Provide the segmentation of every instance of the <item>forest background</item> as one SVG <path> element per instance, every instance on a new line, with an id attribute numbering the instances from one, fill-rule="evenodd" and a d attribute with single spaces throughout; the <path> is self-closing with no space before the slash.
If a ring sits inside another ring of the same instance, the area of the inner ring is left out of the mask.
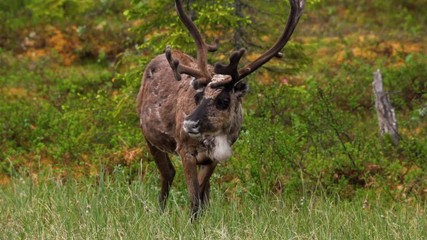
<path id="1" fill-rule="evenodd" d="M 225 202 L 244 202 L 244 196 L 291 199 L 301 204 L 314 196 L 323 196 L 329 199 L 359 203 L 367 208 L 375 201 L 391 206 L 397 203 L 407 206 L 420 206 L 420 226 L 427 222 L 424 216 L 427 191 L 427 28 L 427 0 L 347 1 L 314 0 L 308 2 L 303 16 L 293 36 L 284 50 L 284 58 L 273 60 L 247 79 L 251 89 L 244 102 L 245 119 L 241 136 L 234 146 L 234 153 L 229 162 L 218 168 L 212 178 L 214 191 L 220 193 Z M 157 192 L 159 176 L 140 132 L 135 100 L 145 65 L 155 56 L 162 53 L 167 45 L 195 56 L 194 43 L 178 19 L 172 1 L 100 0 L 6 0 L 0 2 L 0 183 L 3 193 L 11 199 L 19 198 L 14 189 L 18 186 L 85 184 L 97 186 L 104 181 L 150 186 L 149 191 Z M 183 3 L 208 41 L 220 39 L 220 47 L 217 53 L 210 55 L 210 62 L 226 61 L 232 50 L 244 46 L 248 51 L 245 61 L 253 60 L 274 43 L 284 25 L 289 9 L 287 1 L 272 0 L 258 1 L 234 0 L 204 1 L 188 0 Z M 372 87 L 372 73 L 379 68 L 383 74 L 385 88 L 395 109 L 400 136 L 399 145 L 380 137 Z M 175 159 L 178 174 L 174 184 L 176 201 L 185 203 L 185 183 L 179 161 Z M 16 218 L 6 214 L 0 218 L 7 222 Z"/>

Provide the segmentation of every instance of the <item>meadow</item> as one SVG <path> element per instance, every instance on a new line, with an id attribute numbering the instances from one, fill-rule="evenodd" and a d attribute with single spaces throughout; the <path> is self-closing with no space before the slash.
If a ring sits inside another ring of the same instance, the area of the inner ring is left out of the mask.
<path id="1" fill-rule="evenodd" d="M 427 235 L 427 207 L 425 203 L 384 202 L 380 197 L 369 202 L 362 199 L 344 200 L 337 197 L 332 197 L 320 192 L 294 199 L 283 196 L 261 196 L 248 193 L 229 198 L 217 187 L 213 187 L 211 204 L 195 222 L 191 223 L 184 189 L 173 190 L 166 210 L 162 213 L 157 205 L 158 182 L 152 179 L 128 183 L 122 173 L 116 173 L 113 178 L 109 177 L 80 182 L 71 180 L 64 183 L 53 180 L 48 181 L 43 184 L 35 184 L 28 179 L 18 179 L 6 187 L 1 189 L 0 205 L 2 229 L 0 235 L 2 239 L 425 239 Z"/>
<path id="2" fill-rule="evenodd" d="M 172 157 L 177 173 L 166 211 L 161 213 L 157 203 L 160 177 L 140 131 L 135 101 L 144 67 L 153 56 L 163 52 L 167 43 L 194 54 L 193 43 L 183 28 L 174 23 L 173 4 L 166 0 L 152 1 L 69 1 L 7 0 L 0 4 L 0 239 L 334 239 L 427 239 L 427 46 L 427 18 L 422 10 L 427 7 L 424 0 L 396 1 L 309 1 L 304 15 L 291 40 L 284 50 L 285 59 L 273 61 L 248 79 L 250 90 L 244 100 L 244 123 L 240 137 L 233 147 L 233 158 L 217 168 L 212 178 L 211 202 L 196 221 L 191 224 L 187 193 L 180 160 Z M 194 8 L 201 12 L 197 22 L 211 39 L 216 34 L 223 37 L 221 48 L 211 59 L 224 61 L 233 47 L 230 29 L 242 31 L 242 44 L 247 44 L 249 59 L 261 53 L 277 33 L 287 4 L 267 5 L 260 1 L 252 1 L 243 13 L 254 14 L 254 18 L 236 16 L 230 0 L 221 0 L 212 5 L 195 0 Z M 372 85 L 372 73 L 381 68 L 385 87 L 394 106 L 401 140 L 398 145 L 379 135 Z M 227 22 L 216 28 L 208 28 L 218 22 Z M 159 8 L 172 14 L 158 15 Z M 255 15 L 254 9 L 271 15 Z"/>

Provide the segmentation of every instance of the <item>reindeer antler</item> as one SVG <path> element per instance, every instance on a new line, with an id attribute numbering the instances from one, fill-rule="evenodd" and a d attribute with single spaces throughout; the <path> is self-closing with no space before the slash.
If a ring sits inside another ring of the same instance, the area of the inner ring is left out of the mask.
<path id="1" fill-rule="evenodd" d="M 181 0 L 176 0 L 176 8 L 180 19 L 189 31 L 193 38 L 196 44 L 197 50 L 197 68 L 186 66 L 180 63 L 179 60 L 173 59 L 170 46 L 168 46 L 165 51 L 167 59 L 170 65 L 174 72 L 175 78 L 180 81 L 181 77 L 180 74 L 187 74 L 196 78 L 197 85 L 206 85 L 210 80 L 212 76 L 208 70 L 207 53 L 216 51 L 219 45 L 219 41 L 220 40 L 216 39 L 213 45 L 206 44 L 203 39 L 200 32 L 188 15 L 184 12 L 182 2 Z"/>
<path id="2" fill-rule="evenodd" d="M 203 78 L 204 74 L 200 71 L 198 69 L 189 67 L 185 65 L 181 64 L 179 60 L 172 57 L 172 51 L 169 45 L 166 49 L 165 51 L 166 57 L 172 70 L 173 70 L 175 79 L 179 81 L 181 80 L 181 75 L 179 74 L 187 74 L 196 78 Z"/>
<path id="3" fill-rule="evenodd" d="M 246 50 L 242 48 L 242 49 L 233 52 L 229 59 L 230 59 L 230 63 L 227 65 L 222 64 L 220 63 L 216 63 L 214 68 L 214 72 L 220 74 L 224 74 L 232 76 L 233 79 L 237 79 L 239 78 L 238 67 L 239 62 L 242 57 L 246 51 Z"/>
<path id="4" fill-rule="evenodd" d="M 266 63 L 274 57 L 282 57 L 283 55 L 280 51 L 286 44 L 289 40 L 300 18 L 305 4 L 305 0 L 289 0 L 291 6 L 291 10 L 288 18 L 286 26 L 281 36 L 273 46 L 272 48 L 271 48 L 251 63 L 239 69 L 238 68 L 238 64 L 240 60 L 244 53 L 244 50 L 241 49 L 233 52 L 230 58 L 230 65 L 224 65 L 220 63 L 216 63 L 214 71 L 217 74 L 224 74 L 231 75 L 233 79 L 233 83 L 237 83 L 242 79 L 253 72 Z"/>

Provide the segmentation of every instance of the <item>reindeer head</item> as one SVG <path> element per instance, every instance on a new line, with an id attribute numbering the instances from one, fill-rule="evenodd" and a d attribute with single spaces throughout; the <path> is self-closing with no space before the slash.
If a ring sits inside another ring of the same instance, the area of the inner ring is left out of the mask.
<path id="1" fill-rule="evenodd" d="M 242 96 L 247 92 L 247 83 L 240 83 L 236 85 L 230 82 L 230 75 L 214 74 L 211 82 L 204 87 L 198 88 L 194 97 L 196 107 L 192 113 L 185 118 L 183 128 L 186 133 L 193 137 L 198 137 L 202 135 L 214 136 L 223 133 L 228 133 L 232 125 L 235 116 L 240 110 Z"/>
<path id="2" fill-rule="evenodd" d="M 173 58 L 171 49 L 168 46 L 166 50 L 166 57 L 174 73 L 176 80 L 181 81 L 181 74 L 186 74 L 193 77 L 191 84 L 195 91 L 194 99 L 196 106 L 193 112 L 184 118 L 183 129 L 190 137 L 197 138 L 202 138 L 206 136 L 214 136 L 227 133 L 231 127 L 236 113 L 240 112 L 241 102 L 242 98 L 247 91 L 247 84 L 242 81 L 245 77 L 253 72 L 274 57 L 282 57 L 280 51 L 286 44 L 293 32 L 301 15 L 304 5 L 304 1 L 290 0 L 291 6 L 291 12 L 289 16 L 287 24 L 281 36 L 274 46 L 263 54 L 257 59 L 251 63 L 239 69 L 238 66 L 240 60 L 246 51 L 242 49 L 233 52 L 230 57 L 230 61 L 228 65 L 216 63 L 212 72 L 212 68 L 207 61 L 207 55 L 209 51 L 216 51 L 218 47 L 218 41 L 213 45 L 209 45 L 205 43 L 199 31 L 193 22 L 184 12 L 181 0 L 176 0 L 176 7 L 181 20 L 187 28 L 194 39 L 197 47 L 197 67 L 188 66 L 181 64 L 179 60 Z"/>

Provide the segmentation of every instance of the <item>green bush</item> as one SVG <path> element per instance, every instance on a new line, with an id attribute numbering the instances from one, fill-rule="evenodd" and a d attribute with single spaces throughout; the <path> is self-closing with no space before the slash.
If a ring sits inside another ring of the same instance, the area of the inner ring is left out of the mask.
<path id="1" fill-rule="evenodd" d="M 137 117 L 133 106 L 135 93 L 133 88 L 118 86 L 114 83 L 112 73 L 98 65 L 92 65 L 78 66 L 56 70 L 49 65 L 49 59 L 46 63 L 42 61 L 35 65 L 29 61 L 12 62 L 8 69 L 3 70 L 4 75 L 0 76 L 0 87 L 2 92 L 0 104 L 0 114 L 1 158 L 5 165 L 9 166 L 8 158 L 19 169 L 22 165 L 21 158 L 32 161 L 42 158 L 49 159 L 55 164 L 79 163 L 85 156 L 90 155 L 92 163 L 100 162 L 108 164 L 103 158 L 107 155 L 133 148 L 140 144 L 142 138 L 138 130 Z M 32 66 L 33 71 L 27 71 L 28 66 Z"/>

